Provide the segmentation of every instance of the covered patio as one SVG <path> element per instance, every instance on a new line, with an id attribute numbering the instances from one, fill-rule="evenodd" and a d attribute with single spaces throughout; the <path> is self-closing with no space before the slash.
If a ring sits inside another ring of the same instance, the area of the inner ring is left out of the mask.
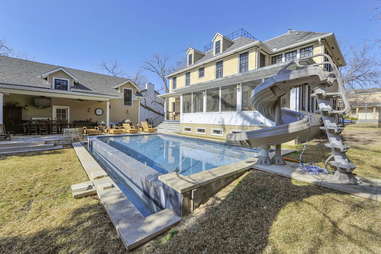
<path id="1" fill-rule="evenodd" d="M 62 133 L 64 128 L 71 128 L 92 127 L 100 124 L 110 126 L 110 99 L 114 97 L 109 96 L 78 93 L 73 93 L 42 91 L 34 91 L 30 87 L 28 90 L 6 89 L 1 88 L 0 91 L 0 125 L 4 125 L 7 132 L 12 134 L 37 135 L 58 134 Z"/>

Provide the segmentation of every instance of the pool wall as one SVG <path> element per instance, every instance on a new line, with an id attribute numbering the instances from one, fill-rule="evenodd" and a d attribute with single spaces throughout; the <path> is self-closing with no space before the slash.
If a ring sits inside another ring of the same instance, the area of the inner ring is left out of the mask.
<path id="1" fill-rule="evenodd" d="M 158 179 L 159 173 L 155 170 L 138 161 L 104 142 L 96 138 L 89 138 L 89 150 L 98 161 L 104 166 L 106 171 L 112 176 L 117 175 L 119 181 L 123 181 L 128 185 L 135 189 L 138 194 L 142 195 L 142 199 L 149 200 L 146 202 L 154 202 L 154 204 L 147 204 L 153 208 L 158 206 L 163 209 L 168 208 L 174 210 L 176 214 L 181 216 L 182 212 L 182 202 L 183 198 L 182 194 L 168 186 Z"/>

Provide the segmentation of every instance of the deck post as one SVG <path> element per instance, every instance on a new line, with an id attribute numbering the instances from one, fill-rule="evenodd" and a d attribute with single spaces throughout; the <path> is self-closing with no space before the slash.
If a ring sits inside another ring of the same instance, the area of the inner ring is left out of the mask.
<path id="1" fill-rule="evenodd" d="M 3 112 L 4 98 L 4 94 L 2 93 L 0 93 L 0 125 L 2 125 L 4 123 L 3 118 Z"/>
<path id="2" fill-rule="evenodd" d="M 110 102 L 108 99 L 106 102 L 106 125 L 108 129 L 110 126 Z"/>
<path id="3" fill-rule="evenodd" d="M 164 97 L 164 121 L 168 120 L 167 113 L 167 99 L 168 98 Z"/>

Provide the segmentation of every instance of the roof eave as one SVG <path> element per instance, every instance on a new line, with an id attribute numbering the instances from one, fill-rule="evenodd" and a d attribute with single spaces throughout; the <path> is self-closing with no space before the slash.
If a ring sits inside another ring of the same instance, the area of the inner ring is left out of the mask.
<path id="1" fill-rule="evenodd" d="M 254 46 L 261 45 L 261 42 L 259 41 L 255 41 L 240 47 L 234 50 L 223 53 L 213 57 L 205 61 L 189 66 L 174 72 L 166 76 L 167 79 L 174 75 L 178 74 L 183 72 L 200 66 L 205 64 L 225 57 L 240 51 Z"/>

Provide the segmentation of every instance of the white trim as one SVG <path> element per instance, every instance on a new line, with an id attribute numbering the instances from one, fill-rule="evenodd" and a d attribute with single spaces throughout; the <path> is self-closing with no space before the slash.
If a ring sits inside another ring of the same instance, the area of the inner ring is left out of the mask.
<path id="1" fill-rule="evenodd" d="M 206 128 L 196 128 L 196 133 L 204 135 L 206 135 Z M 203 130 L 203 132 L 198 131 L 200 130 Z"/>
<path id="2" fill-rule="evenodd" d="M 10 85 L 4 85 L 0 84 L 0 92 L 9 93 L 29 95 L 44 96 L 50 97 L 65 98 L 78 99 L 91 100 L 95 100 L 104 101 L 108 99 L 117 99 L 121 97 L 119 96 L 103 95 L 96 95 L 70 91 L 58 90 L 44 88 L 26 87 L 15 88 L 14 86 Z"/>
<path id="3" fill-rule="evenodd" d="M 131 80 L 126 80 L 128 81 L 125 81 L 113 87 L 114 88 L 116 89 L 120 87 L 129 83 L 130 84 L 134 86 L 134 88 L 136 88 L 139 92 L 140 90 L 139 88 L 136 84 L 136 83 Z"/>
<path id="4" fill-rule="evenodd" d="M 211 135 L 214 136 L 223 136 L 224 134 L 224 132 L 222 128 L 215 128 L 211 129 Z M 221 134 L 217 134 L 213 132 L 216 131 L 221 131 Z"/>
<path id="5" fill-rule="evenodd" d="M 46 78 L 50 75 L 59 71 L 62 71 L 63 72 L 72 78 L 75 82 L 79 82 L 79 80 L 72 74 L 66 70 L 62 67 L 60 67 L 55 69 L 42 74 L 41 76 L 42 78 Z"/>
<path id="6" fill-rule="evenodd" d="M 109 100 L 107 101 L 106 102 L 106 126 L 109 127 L 110 127 L 110 105 L 111 107 L 110 102 Z"/>
<path id="7" fill-rule="evenodd" d="M 54 77 L 52 77 L 52 89 L 57 90 L 64 91 L 66 90 L 59 89 L 56 89 L 55 86 L 55 80 L 66 80 L 68 83 L 67 90 L 65 91 L 69 91 L 70 91 L 71 83 L 70 85 L 70 80 L 66 78 Z"/>
<path id="8" fill-rule="evenodd" d="M 192 128 L 190 127 L 188 127 L 184 126 L 183 129 L 184 132 L 192 132 Z M 186 130 L 186 129 L 190 129 L 191 130 Z"/>
<path id="9" fill-rule="evenodd" d="M 56 117 L 56 109 L 67 109 L 67 120 L 69 124 L 70 120 L 70 106 L 63 106 L 57 105 L 53 105 L 52 108 L 52 118 L 53 120 L 57 120 Z"/>
<path id="10" fill-rule="evenodd" d="M 123 97 L 122 95 L 123 101 L 123 105 L 126 106 L 133 106 L 133 101 L 134 100 L 133 96 L 134 98 L 133 93 L 133 89 L 129 88 L 123 88 Z M 125 102 L 125 96 L 124 98 L 125 94 L 124 91 L 126 90 L 131 90 L 131 105 L 126 105 Z"/>

